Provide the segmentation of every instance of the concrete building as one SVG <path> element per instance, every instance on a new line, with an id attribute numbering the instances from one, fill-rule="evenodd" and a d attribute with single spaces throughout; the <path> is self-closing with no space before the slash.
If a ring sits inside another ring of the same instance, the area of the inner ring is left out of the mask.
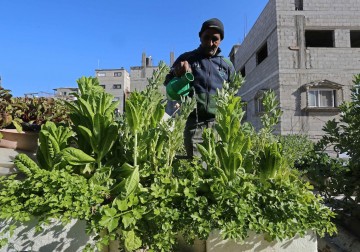
<path id="1" fill-rule="evenodd" d="M 123 68 L 117 69 L 96 69 L 95 74 L 99 81 L 100 86 L 104 88 L 106 92 L 112 94 L 114 97 L 114 101 L 120 101 L 118 108 L 121 114 L 124 110 L 124 102 L 126 97 L 130 92 L 130 77 L 128 72 Z"/>
<path id="2" fill-rule="evenodd" d="M 303 133 L 309 135 L 312 139 L 317 139 L 323 134 L 322 129 L 326 121 L 339 116 L 339 105 L 345 100 L 349 100 L 352 83 L 353 75 L 360 72 L 360 0 L 270 0 L 245 38 L 241 45 L 234 46 L 230 54 L 232 60 L 237 71 L 240 71 L 245 78 L 245 83 L 240 91 L 243 100 L 247 102 L 246 120 L 252 122 L 257 128 L 261 127 L 260 117 L 262 110 L 261 102 L 263 91 L 270 89 L 274 90 L 278 97 L 283 114 L 280 123 L 276 129 L 276 133 L 283 134 Z"/>
<path id="3" fill-rule="evenodd" d="M 131 85 L 131 92 L 137 90 L 137 91 L 141 91 L 145 89 L 146 85 L 148 84 L 148 78 L 152 77 L 153 72 L 159 68 L 157 66 L 153 66 L 152 58 L 151 56 L 147 57 L 146 53 L 142 53 L 141 66 L 134 66 L 130 67 Z"/>
<path id="4" fill-rule="evenodd" d="M 67 100 L 74 100 L 75 96 L 72 94 L 76 93 L 77 95 L 78 91 L 78 88 L 70 87 L 59 87 L 61 88 L 57 88 L 53 89 L 55 93 L 54 94 L 54 98 L 62 99 Z M 28 94 L 25 94 L 25 98 L 27 95 Z"/>
<path id="5" fill-rule="evenodd" d="M 141 59 L 142 65 L 140 66 L 136 66 L 130 67 L 131 90 L 131 92 L 137 90 L 137 91 L 141 91 L 145 89 L 145 88 L 148 84 L 148 78 L 152 77 L 154 71 L 158 69 L 158 66 L 153 66 L 152 58 L 151 56 L 147 57 L 145 53 L 142 53 L 142 61 Z M 170 66 L 173 64 L 174 60 L 174 53 L 170 51 Z M 165 88 L 161 86 L 161 90 L 165 95 Z"/>

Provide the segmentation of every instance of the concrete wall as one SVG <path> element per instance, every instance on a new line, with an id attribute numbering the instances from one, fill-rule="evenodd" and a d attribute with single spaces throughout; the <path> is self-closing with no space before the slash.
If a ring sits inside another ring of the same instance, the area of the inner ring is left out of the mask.
<path id="1" fill-rule="evenodd" d="M 85 232 L 86 225 L 84 221 L 73 221 L 64 227 L 59 223 L 54 223 L 44 228 L 44 231 L 40 233 L 36 233 L 35 230 L 36 221 L 32 220 L 27 225 L 16 228 L 13 236 L 9 240 L 8 245 L 0 249 L 0 252 L 30 251 L 45 252 L 61 251 L 62 252 L 81 252 L 88 243 L 93 244 L 94 242 L 91 236 L 87 235 Z M 4 230 L 8 223 L 7 223 L 0 219 L 0 232 Z M 6 238 L 2 234 L 1 238 Z"/>
<path id="2" fill-rule="evenodd" d="M 237 251 L 246 252 L 253 252 L 257 251 L 266 252 L 301 252 L 299 251 L 308 252 L 317 252 L 317 237 L 313 232 L 309 232 L 303 237 L 296 236 L 296 237 L 282 241 L 275 241 L 269 242 L 265 240 L 263 235 L 252 233 L 242 242 L 237 242 L 230 240 L 224 240 L 219 236 L 218 232 L 214 231 L 209 237 L 206 243 L 206 252 L 239 252 Z"/>
<path id="3" fill-rule="evenodd" d="M 235 69 L 240 70 L 244 65 L 246 74 L 245 78 L 246 82 L 240 91 L 244 100 L 249 102 L 247 120 L 253 123 L 258 129 L 259 125 L 259 116 L 254 111 L 254 97 L 259 89 L 274 89 L 277 93 L 281 108 L 284 112 L 278 130 L 281 134 L 300 133 L 307 133 L 313 138 L 318 138 L 323 134 L 322 129 L 326 121 L 339 117 L 338 110 L 316 111 L 303 111 L 301 105 L 301 87 L 310 82 L 328 80 L 343 86 L 342 91 L 344 101 L 350 99 L 350 91 L 354 74 L 360 73 L 360 48 L 350 48 L 350 30 L 360 30 L 360 16 L 358 12 L 360 8 L 360 0 L 303 0 L 303 11 L 295 10 L 295 1 L 281 0 L 270 0 L 242 44 L 239 47 L 234 57 Z M 306 47 L 305 30 L 334 30 L 334 47 L 329 48 L 311 47 Z M 266 38 L 269 42 L 269 56 L 265 61 L 256 66 L 255 53 Z"/>
<path id="4" fill-rule="evenodd" d="M 247 120 L 253 124 L 257 128 L 261 128 L 261 123 L 260 118 L 256 111 L 255 100 L 255 96 L 258 90 L 271 88 L 279 94 L 278 89 L 278 60 L 277 53 L 278 47 L 276 23 L 276 5 L 274 0 L 270 0 L 254 25 L 242 43 L 235 54 L 235 69 L 238 71 L 245 66 L 245 82 L 240 91 L 243 101 L 248 102 L 247 109 Z M 267 43 L 268 57 L 259 64 L 257 64 L 256 55 L 257 52 L 265 42 Z"/>
<path id="5" fill-rule="evenodd" d="M 360 2 L 351 0 L 331 1 L 325 0 L 321 1 L 304 1 L 304 11 L 295 11 L 292 5 L 289 1 L 277 0 L 277 19 L 279 48 L 278 52 L 280 73 L 279 78 L 281 107 L 284 112 L 281 121 L 281 134 L 304 133 L 317 140 L 323 133 L 322 129 L 326 121 L 339 117 L 339 113 L 334 111 L 309 112 L 301 110 L 301 95 L 300 88 L 305 84 L 313 81 L 324 80 L 328 80 L 343 85 L 343 96 L 344 100 L 350 100 L 350 91 L 353 75 L 360 72 L 360 48 L 350 48 L 350 29 L 357 30 L 360 28 L 360 18 L 356 11 L 360 9 Z M 334 30 L 334 48 L 323 48 L 305 47 L 305 38 L 304 31 L 309 29 L 312 30 Z"/>

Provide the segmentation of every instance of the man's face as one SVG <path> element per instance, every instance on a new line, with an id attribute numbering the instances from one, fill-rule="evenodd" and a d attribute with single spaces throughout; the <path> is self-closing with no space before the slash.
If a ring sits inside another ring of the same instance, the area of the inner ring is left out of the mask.
<path id="1" fill-rule="evenodd" d="M 201 44 L 201 46 L 205 54 L 210 57 L 215 55 L 221 42 L 221 38 L 220 34 L 217 30 L 213 29 L 207 29 L 203 32 L 202 33 L 200 38 Z"/>

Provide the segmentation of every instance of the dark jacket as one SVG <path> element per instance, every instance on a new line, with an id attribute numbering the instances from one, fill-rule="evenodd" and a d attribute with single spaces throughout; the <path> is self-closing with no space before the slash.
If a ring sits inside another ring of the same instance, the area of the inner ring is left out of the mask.
<path id="1" fill-rule="evenodd" d="M 217 54 L 211 57 L 205 56 L 201 51 L 201 47 L 200 47 L 192 51 L 181 54 L 172 65 L 175 66 L 182 61 L 188 61 L 191 67 L 194 76 L 194 80 L 192 83 L 193 92 L 188 95 L 192 96 L 195 95 L 197 102 L 197 109 L 191 113 L 190 117 L 196 117 L 200 120 L 206 120 L 215 118 L 216 106 L 216 102 L 214 98 L 217 89 L 222 89 L 224 81 L 229 82 L 235 71 L 231 62 L 220 54 L 221 51 L 219 47 Z M 174 76 L 172 68 L 167 76 L 166 75 L 165 86 Z"/>

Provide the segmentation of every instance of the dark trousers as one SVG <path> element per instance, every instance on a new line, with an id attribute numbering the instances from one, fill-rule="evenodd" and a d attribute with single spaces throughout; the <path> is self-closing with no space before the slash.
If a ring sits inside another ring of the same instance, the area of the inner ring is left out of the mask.
<path id="1" fill-rule="evenodd" d="M 192 158 L 195 154 L 195 156 L 200 156 L 200 154 L 197 148 L 196 144 L 198 144 L 202 142 L 203 141 L 202 136 L 203 130 L 206 128 L 213 128 L 215 124 L 215 123 L 214 119 L 206 120 L 202 120 L 191 117 L 189 117 L 186 123 L 185 129 L 184 132 L 184 142 L 185 148 L 187 155 L 188 158 Z"/>

